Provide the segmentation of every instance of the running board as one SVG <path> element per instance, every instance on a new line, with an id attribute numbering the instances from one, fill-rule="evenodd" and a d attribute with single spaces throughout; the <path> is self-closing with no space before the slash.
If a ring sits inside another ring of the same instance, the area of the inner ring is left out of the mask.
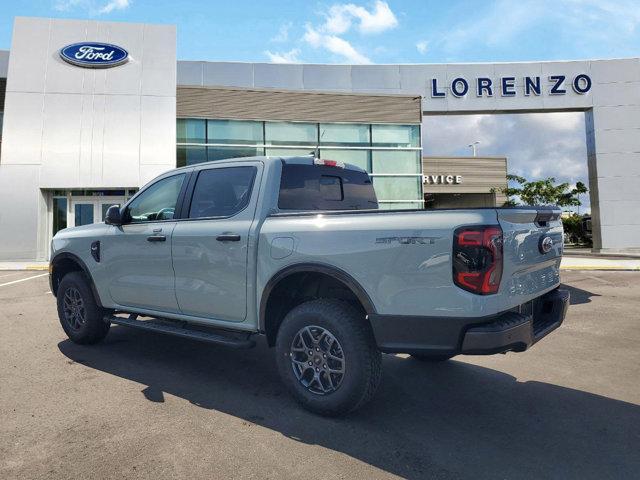
<path id="1" fill-rule="evenodd" d="M 133 314 L 128 317 L 121 317 L 114 315 L 105 316 L 105 321 L 119 325 L 129 327 L 196 340 L 204 342 L 211 343 L 236 349 L 251 348 L 255 346 L 255 342 L 249 338 L 250 334 L 246 333 L 244 338 L 239 338 L 211 331 L 207 331 L 205 328 L 199 329 L 181 326 L 177 323 L 169 320 L 156 319 L 142 320 L 138 320 L 136 315 Z"/>

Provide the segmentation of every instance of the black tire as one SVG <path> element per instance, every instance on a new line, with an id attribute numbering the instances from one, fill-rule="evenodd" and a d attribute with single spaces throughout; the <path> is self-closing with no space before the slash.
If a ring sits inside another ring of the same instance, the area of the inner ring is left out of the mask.
<path id="1" fill-rule="evenodd" d="M 62 327 L 69 339 L 78 344 L 95 344 L 106 338 L 111 325 L 103 320 L 105 311 L 98 306 L 90 287 L 89 280 L 83 272 L 71 272 L 63 277 L 57 291 L 57 306 L 59 319 Z"/>
<path id="2" fill-rule="evenodd" d="M 443 362 L 449 360 L 457 355 L 428 355 L 412 354 L 411 357 L 417 360 L 425 362 Z"/>
<path id="3" fill-rule="evenodd" d="M 358 409 L 373 397 L 381 381 L 381 354 L 377 348 L 373 334 L 367 321 L 354 307 L 343 301 L 331 299 L 317 299 L 298 305 L 287 314 L 279 329 L 276 342 L 277 365 L 282 381 L 300 404 L 312 412 L 327 416 L 341 415 Z M 314 356 L 310 357 L 306 348 L 302 353 L 297 345 L 302 345 L 303 338 L 314 340 L 313 333 L 319 341 L 313 347 Z M 307 386 L 303 384 L 311 376 L 315 376 L 320 368 L 320 372 L 314 383 Z M 327 373 L 333 368 L 342 369 L 342 374 Z M 342 362 L 334 362 L 334 358 L 339 358 L 342 353 Z M 313 360 L 314 367 L 307 367 L 309 360 Z M 307 356 L 302 363 L 298 355 Z M 330 355 L 328 360 L 322 360 L 322 356 Z M 331 351 L 324 348 L 327 344 L 331 345 Z M 326 386 L 329 391 L 317 391 Z M 298 378 L 303 367 L 305 374 Z M 315 361 L 321 361 L 316 368 Z"/>

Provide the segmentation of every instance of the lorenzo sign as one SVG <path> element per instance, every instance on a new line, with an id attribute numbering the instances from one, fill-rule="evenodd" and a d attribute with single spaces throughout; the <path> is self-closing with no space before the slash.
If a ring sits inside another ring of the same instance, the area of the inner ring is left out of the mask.
<path id="1" fill-rule="evenodd" d="M 91 68 L 108 68 L 123 64 L 128 60 L 128 52 L 124 49 L 115 45 L 97 42 L 83 42 L 66 46 L 60 50 L 60 55 L 62 59 L 71 64 L 82 67 Z"/>
<path id="2" fill-rule="evenodd" d="M 477 97 L 492 97 L 496 91 L 503 97 L 515 97 L 518 89 L 526 96 L 540 96 L 544 91 L 551 95 L 565 95 L 570 88 L 576 93 L 582 95 L 588 93 L 592 86 L 592 79 L 587 74 L 579 74 L 570 79 L 565 75 L 551 75 L 544 82 L 540 76 L 527 76 L 523 77 L 521 85 L 516 86 L 516 77 L 512 76 L 501 77 L 495 81 L 491 78 L 481 77 L 469 80 L 463 77 L 456 77 L 446 86 L 433 77 L 430 83 L 432 98 L 443 98 L 447 96 L 448 91 L 455 97 L 464 97 L 473 89 Z"/>

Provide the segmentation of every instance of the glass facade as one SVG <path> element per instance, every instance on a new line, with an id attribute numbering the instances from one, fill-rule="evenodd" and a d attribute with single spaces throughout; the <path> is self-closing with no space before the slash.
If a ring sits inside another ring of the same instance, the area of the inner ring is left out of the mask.
<path id="1" fill-rule="evenodd" d="M 270 156 L 297 156 L 314 155 L 317 151 L 320 158 L 332 159 L 361 167 L 371 175 L 381 208 L 423 208 L 420 132 L 420 125 L 340 123 L 285 122 L 202 119 L 177 119 L 177 167 L 230 158 L 265 155 Z"/>

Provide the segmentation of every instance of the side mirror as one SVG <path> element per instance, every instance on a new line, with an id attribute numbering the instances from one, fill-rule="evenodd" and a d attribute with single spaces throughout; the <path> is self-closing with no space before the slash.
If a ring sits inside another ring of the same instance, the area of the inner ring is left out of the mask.
<path id="1" fill-rule="evenodd" d="M 118 226 L 122 224 L 122 219 L 120 207 L 117 205 L 111 205 L 107 211 L 105 218 L 105 224 Z"/>

